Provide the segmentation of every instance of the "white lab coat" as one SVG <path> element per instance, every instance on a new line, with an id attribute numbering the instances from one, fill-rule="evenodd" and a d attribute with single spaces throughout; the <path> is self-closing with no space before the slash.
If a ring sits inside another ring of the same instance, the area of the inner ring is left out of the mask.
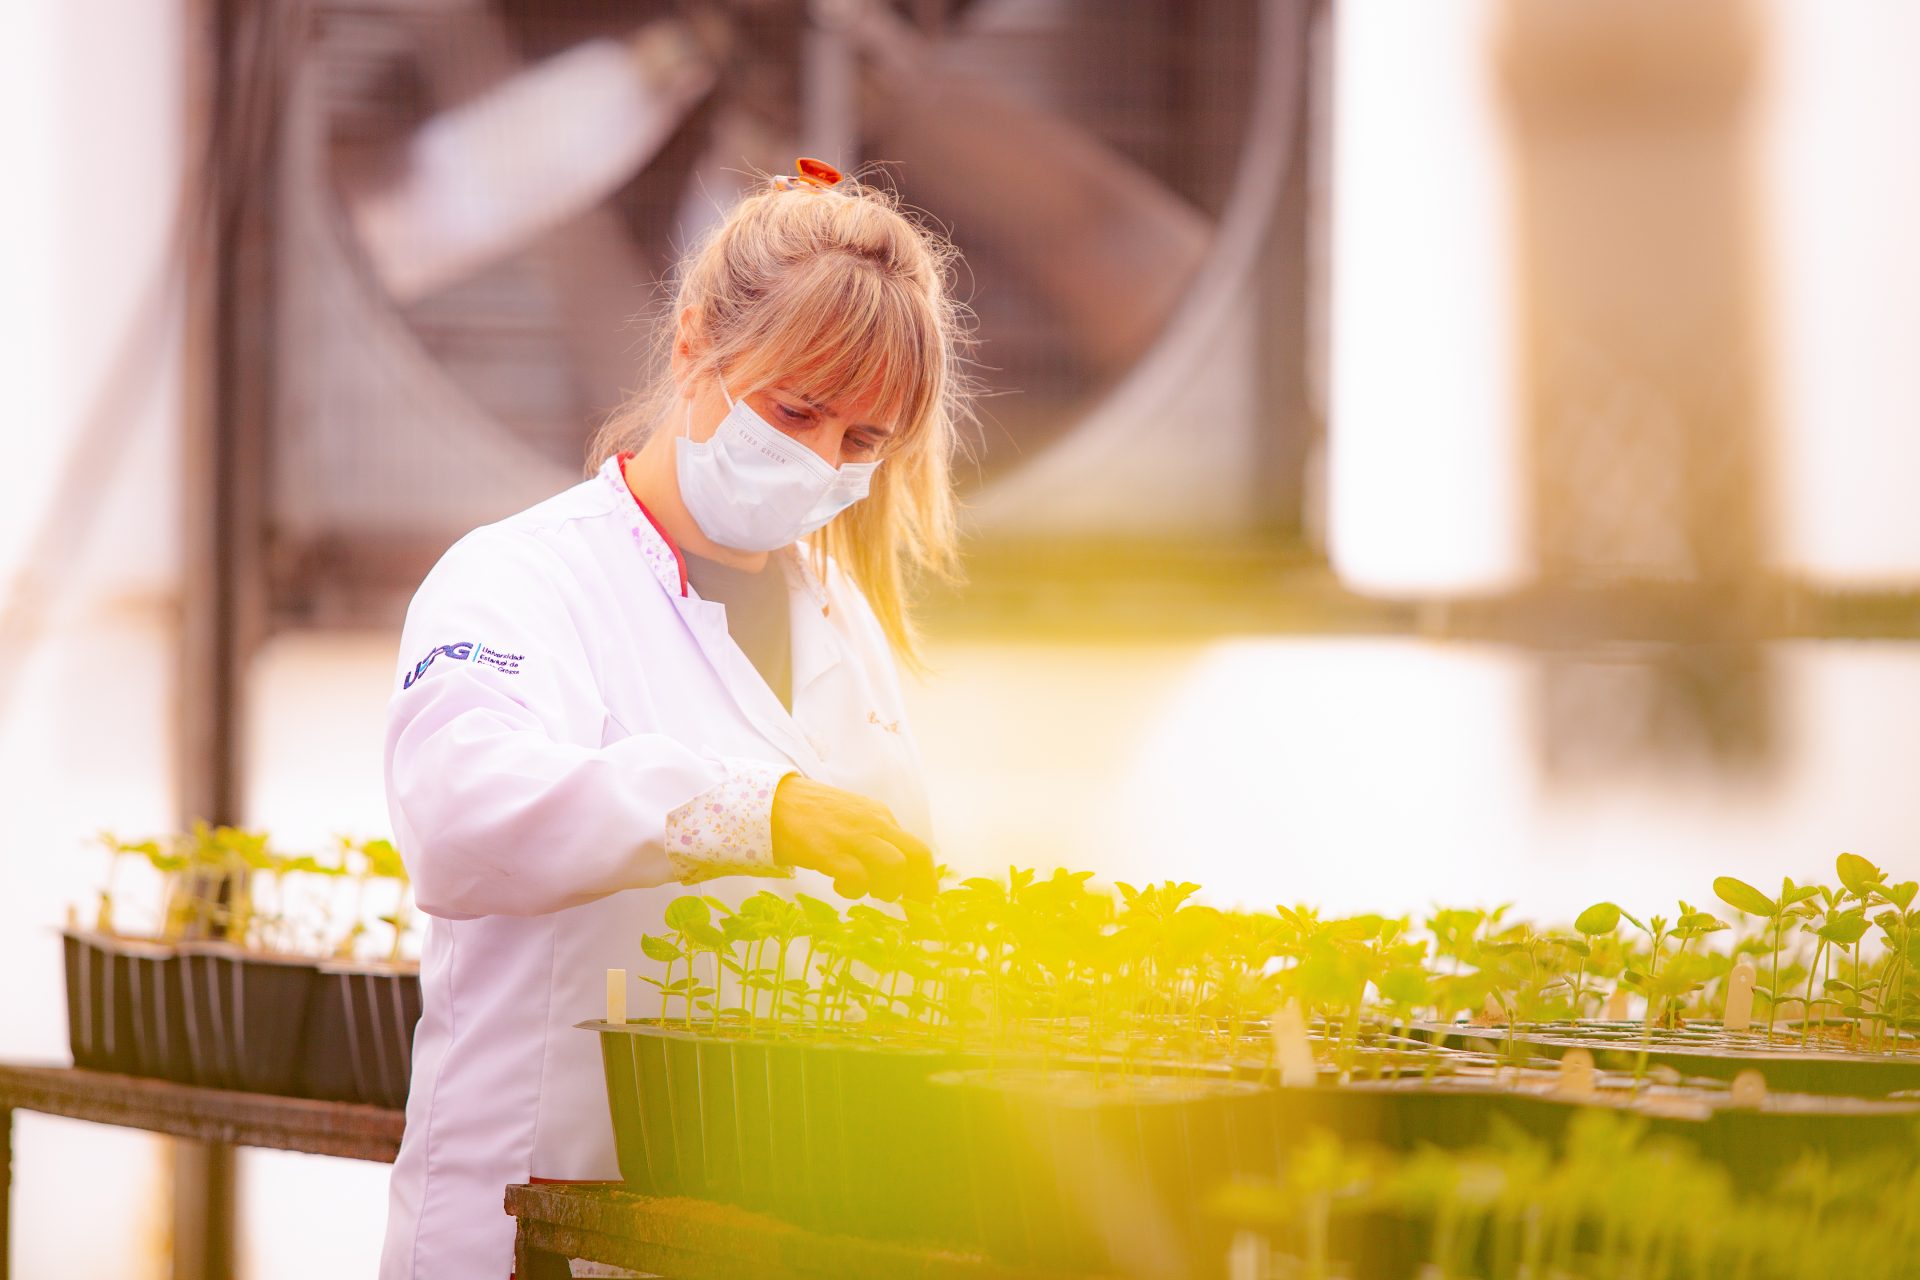
<path id="1" fill-rule="evenodd" d="M 502 1208 L 504 1186 L 529 1179 L 590 1180 L 618 1178 L 597 1040 L 574 1023 L 604 1016 L 606 968 L 641 969 L 640 935 L 660 931 L 664 904 L 727 859 L 769 871 L 765 818 L 776 777 L 790 770 L 885 802 L 905 828 L 930 840 L 924 789 L 889 647 L 865 599 L 836 569 L 822 583 L 794 552 L 781 553 L 791 588 L 792 715 L 728 636 L 723 606 L 692 594 L 673 550 L 628 491 L 616 459 L 589 480 L 455 543 L 422 583 L 409 608 L 387 725 L 386 778 L 391 823 L 428 923 L 421 964 L 425 1009 L 417 1030 L 404 1139 L 392 1174 L 381 1280 L 502 1280 L 511 1269 L 513 1224 Z M 735 899 L 765 884 L 735 877 L 702 889 Z"/>

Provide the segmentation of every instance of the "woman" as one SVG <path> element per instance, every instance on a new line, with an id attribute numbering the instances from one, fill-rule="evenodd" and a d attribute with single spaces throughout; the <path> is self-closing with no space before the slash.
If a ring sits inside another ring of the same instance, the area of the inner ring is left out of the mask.
<path id="1" fill-rule="evenodd" d="M 512 1266 L 512 1221 L 502 1211 L 503 1187 L 530 1179 L 595 1180 L 618 1177 L 596 1039 L 573 1024 L 604 1015 L 605 969 L 630 966 L 680 885 L 716 877 L 823 873 L 844 896 L 929 894 L 935 881 L 917 753 L 906 726 L 892 654 L 913 655 L 904 584 L 914 572 L 948 568 L 955 543 L 948 467 L 963 393 L 955 367 L 961 327 L 946 288 L 952 249 L 901 214 L 890 197 L 804 159 L 801 171 L 745 198 L 682 264 L 664 368 L 656 382 L 599 433 L 587 481 L 456 542 L 423 582 L 409 608 L 385 741 L 389 814 L 429 927 L 422 960 L 423 999 L 403 1143 L 392 1177 L 383 1280 L 506 1277 Z"/>

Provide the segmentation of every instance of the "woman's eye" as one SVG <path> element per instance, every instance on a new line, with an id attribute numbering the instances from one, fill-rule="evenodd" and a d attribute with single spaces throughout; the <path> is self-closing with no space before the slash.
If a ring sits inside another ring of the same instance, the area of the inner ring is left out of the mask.
<path id="1" fill-rule="evenodd" d="M 810 419 L 810 414 L 780 402 L 776 402 L 776 406 L 782 419 L 786 422 L 796 425 L 802 425 Z"/>

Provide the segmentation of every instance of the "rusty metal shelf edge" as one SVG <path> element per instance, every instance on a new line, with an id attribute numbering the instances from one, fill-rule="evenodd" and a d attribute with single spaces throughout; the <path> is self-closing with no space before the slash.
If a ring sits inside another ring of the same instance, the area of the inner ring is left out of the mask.
<path id="1" fill-rule="evenodd" d="M 391 1163 L 397 1154 L 403 1123 L 403 1112 L 364 1105 L 235 1092 L 62 1066 L 33 1066 L 0 1063 L 0 1107 L 140 1129 L 199 1141 L 268 1148 Z"/>

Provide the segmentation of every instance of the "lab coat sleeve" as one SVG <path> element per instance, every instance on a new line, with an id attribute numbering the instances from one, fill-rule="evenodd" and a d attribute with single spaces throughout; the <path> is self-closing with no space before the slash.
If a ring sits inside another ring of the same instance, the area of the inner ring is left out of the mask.
<path id="1" fill-rule="evenodd" d="M 394 693 L 387 708 L 385 763 L 390 817 L 422 911 L 449 918 L 539 914 L 572 907 L 625 889 L 731 873 L 790 874 L 773 864 L 769 821 L 774 790 L 789 767 L 707 753 L 665 734 L 641 733 L 606 741 L 609 718 L 568 596 L 580 589 L 561 558 L 530 534 L 488 526 L 462 538 L 427 576 L 408 611 Z"/>

